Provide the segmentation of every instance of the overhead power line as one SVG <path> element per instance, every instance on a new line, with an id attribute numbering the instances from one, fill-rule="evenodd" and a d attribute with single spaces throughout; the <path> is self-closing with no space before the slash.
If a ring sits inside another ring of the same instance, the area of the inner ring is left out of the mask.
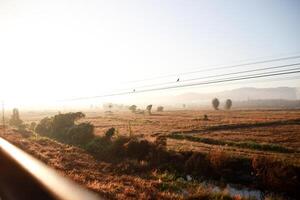
<path id="1" fill-rule="evenodd" d="M 211 78 L 223 77 L 226 76 L 240 74 L 248 73 L 252 72 L 265 71 L 273 69 L 287 68 L 293 66 L 300 64 L 300 63 L 295 63 L 293 64 L 283 65 L 274 67 L 270 67 L 257 69 L 248 70 L 236 72 L 222 74 L 216 75 L 205 76 L 196 78 L 189 79 L 183 80 L 172 81 L 160 83 L 146 85 L 135 87 L 135 89 L 140 88 L 147 88 L 152 87 L 159 86 L 163 85 L 176 84 L 180 83 L 193 81 L 206 79 Z"/>
<path id="2" fill-rule="evenodd" d="M 176 73 L 159 76 L 151 77 L 153 78 L 148 78 L 137 80 L 135 80 L 127 82 L 128 83 L 133 83 L 149 81 L 154 80 L 171 77 L 176 77 L 185 75 L 194 74 L 202 72 L 214 71 L 218 70 L 231 69 L 240 67 L 245 66 L 251 65 L 268 63 L 273 62 L 289 60 L 296 59 L 300 58 L 300 55 L 297 55 L 293 56 L 285 57 L 270 59 L 257 61 L 242 63 L 243 64 L 227 65 L 220 67 L 206 66 L 209 67 L 214 67 L 212 68 L 206 69 L 202 69 L 186 72 Z"/>
<path id="3" fill-rule="evenodd" d="M 300 73 L 300 68 L 295 68 L 293 69 L 279 70 L 271 72 L 258 73 L 249 75 L 238 76 L 212 80 L 201 82 L 185 84 L 180 85 L 176 85 L 161 87 L 147 89 L 130 91 L 122 91 L 114 93 L 95 96 L 87 97 L 83 97 L 68 99 L 62 100 L 65 101 L 73 101 L 90 99 L 117 96 L 133 94 L 137 93 L 141 93 L 157 91 L 172 89 L 179 88 L 191 87 L 195 86 L 206 85 L 221 83 L 228 82 L 232 82 L 236 81 L 252 79 L 269 77 L 285 75 L 292 74 Z M 299 63 L 294 64 L 289 65 L 292 66 L 300 65 Z"/>
<path id="4" fill-rule="evenodd" d="M 297 68 L 297 71 L 291 71 L 276 73 L 270 73 L 266 74 L 266 73 L 259 74 L 248 76 L 244 76 L 236 77 L 225 79 L 216 80 L 204 82 L 187 84 L 183 85 L 175 86 L 169 86 L 157 88 L 154 88 L 142 90 L 137 91 L 136 93 L 141 93 L 148 92 L 165 90 L 179 88 L 191 87 L 194 86 L 207 85 L 220 83 L 237 81 L 244 80 L 246 80 L 258 78 L 270 77 L 284 75 L 300 73 L 300 68 Z M 129 94 L 132 93 L 131 91 Z"/>

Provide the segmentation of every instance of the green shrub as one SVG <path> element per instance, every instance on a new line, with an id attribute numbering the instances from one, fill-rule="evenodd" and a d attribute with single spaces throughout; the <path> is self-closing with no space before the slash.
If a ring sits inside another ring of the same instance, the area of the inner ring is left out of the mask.
<path id="1" fill-rule="evenodd" d="M 146 158 L 146 157 L 149 153 L 152 147 L 152 145 L 146 140 L 131 139 L 128 143 L 125 144 L 126 151 L 129 157 L 135 158 L 139 160 L 142 160 Z"/>
<path id="2" fill-rule="evenodd" d="M 105 134 L 106 137 L 111 138 L 114 136 L 116 131 L 115 128 L 111 127 L 113 128 L 108 129 Z"/>
<path id="3" fill-rule="evenodd" d="M 255 174 L 258 179 L 261 183 L 269 189 L 281 191 L 286 191 L 291 193 L 295 193 L 298 192 L 300 183 L 299 168 L 296 167 L 288 164 L 288 163 L 283 160 L 279 160 L 271 157 L 258 156 L 253 158 L 252 163 L 252 167 Z"/>
<path id="4" fill-rule="evenodd" d="M 109 150 L 110 151 L 110 155 L 114 158 L 118 157 L 119 158 L 123 158 L 127 156 L 127 152 L 125 150 L 125 144 L 133 138 L 124 136 L 119 136 L 115 138 L 114 138 L 111 143 Z"/>
<path id="5" fill-rule="evenodd" d="M 88 123 L 80 123 L 82 124 L 75 125 L 68 129 L 67 133 L 66 134 L 68 139 L 70 143 L 75 144 L 84 144 L 93 139 L 94 135 L 94 127 L 92 124 Z"/>
<path id="6" fill-rule="evenodd" d="M 102 159 L 111 160 L 109 161 L 121 159 L 127 157 L 134 159 L 141 160 L 145 160 L 149 159 L 153 161 L 158 156 L 160 157 L 162 154 L 157 151 L 158 146 L 146 140 L 129 137 L 123 136 L 119 136 L 115 138 L 108 137 L 105 136 L 101 137 L 96 137 L 89 142 L 86 146 L 86 150 L 93 154 L 96 158 Z"/>
<path id="7" fill-rule="evenodd" d="M 35 130 L 38 133 L 43 136 L 51 136 L 51 134 L 53 131 L 53 118 L 45 117 L 47 118 L 43 118 L 36 127 Z"/>
<path id="8" fill-rule="evenodd" d="M 94 155 L 98 158 L 106 158 L 104 157 L 108 155 L 107 154 L 109 149 L 111 142 L 112 141 L 105 137 L 96 137 L 90 141 L 86 146 L 86 150 Z"/>
<path id="9" fill-rule="evenodd" d="M 66 134 L 69 128 L 73 127 L 75 125 L 75 121 L 80 119 L 81 118 L 85 117 L 85 115 L 81 112 L 75 112 L 77 113 L 72 113 L 60 114 L 56 115 L 53 117 L 52 130 L 52 135 L 57 138 L 64 139 L 66 139 Z"/>
<path id="10" fill-rule="evenodd" d="M 109 160 L 113 160 L 122 158 L 127 155 L 124 146 L 124 144 L 128 142 L 131 139 L 128 137 L 123 137 L 121 136 L 116 138 L 112 140 L 111 138 L 105 136 L 103 137 L 96 137 L 89 142 L 86 146 L 86 150 L 93 154 L 93 155 L 99 159 Z"/>
<path id="11" fill-rule="evenodd" d="M 82 112 L 78 112 L 74 113 L 58 114 L 51 118 L 47 117 L 41 120 L 37 126 L 36 125 L 35 131 L 41 135 L 57 139 L 64 142 L 68 142 L 76 144 L 83 144 L 89 140 L 93 138 L 93 132 L 94 128 L 92 124 L 88 123 L 82 123 L 77 125 L 76 126 L 75 121 L 85 116 Z"/>
<path id="12" fill-rule="evenodd" d="M 210 175 L 211 171 L 211 166 L 209 160 L 208 160 L 206 155 L 200 153 L 194 152 L 185 162 L 185 171 L 193 175 L 203 176 L 206 175 Z"/>

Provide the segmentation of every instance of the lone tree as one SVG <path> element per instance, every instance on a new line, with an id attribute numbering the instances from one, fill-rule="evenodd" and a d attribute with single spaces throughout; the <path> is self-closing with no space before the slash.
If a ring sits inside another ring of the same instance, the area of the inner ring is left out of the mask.
<path id="1" fill-rule="evenodd" d="M 157 108 L 157 112 L 163 112 L 164 107 L 162 106 L 158 106 Z"/>
<path id="2" fill-rule="evenodd" d="M 136 112 L 137 106 L 135 105 L 131 105 L 129 108 L 130 111 L 134 113 Z"/>
<path id="3" fill-rule="evenodd" d="M 231 99 L 227 99 L 225 104 L 225 108 L 226 110 L 230 110 L 232 106 L 232 100 Z"/>
<path id="4" fill-rule="evenodd" d="M 13 111 L 13 113 L 10 120 L 9 119 L 9 124 L 12 126 L 16 127 L 20 127 L 23 123 L 23 122 L 20 118 L 19 114 L 19 110 L 16 108 L 14 108 Z"/>
<path id="5" fill-rule="evenodd" d="M 218 99 L 216 98 L 215 97 L 212 101 L 213 108 L 216 110 L 220 109 L 218 108 L 220 103 Z"/>
<path id="6" fill-rule="evenodd" d="M 151 106 L 151 104 L 146 107 L 147 112 L 151 115 L 152 104 Z"/>

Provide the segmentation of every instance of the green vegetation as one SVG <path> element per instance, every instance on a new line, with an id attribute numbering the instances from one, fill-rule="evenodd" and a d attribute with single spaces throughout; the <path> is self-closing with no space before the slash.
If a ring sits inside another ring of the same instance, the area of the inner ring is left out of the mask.
<path id="1" fill-rule="evenodd" d="M 197 137 L 189 135 L 177 134 L 172 134 L 166 137 L 168 137 L 174 139 L 178 139 L 183 140 L 183 139 L 196 142 L 200 142 L 202 143 L 215 145 L 228 146 L 234 147 L 251 149 L 263 151 L 268 151 L 284 153 L 292 153 L 295 151 L 294 150 L 275 144 L 270 144 L 262 143 L 264 144 L 257 143 L 253 141 L 238 142 L 228 141 L 218 140 L 210 138 Z"/>
<path id="2" fill-rule="evenodd" d="M 111 127 L 113 128 L 108 129 L 105 134 L 106 137 L 108 138 L 112 138 L 115 134 L 116 131 L 115 128 Z"/>
<path id="3" fill-rule="evenodd" d="M 47 117 L 41 120 L 37 126 L 36 126 L 35 130 L 38 134 L 59 140 L 60 141 L 72 144 L 80 144 L 85 143 L 92 139 L 94 136 L 93 131 L 94 133 L 94 127 L 92 124 L 88 123 L 83 123 L 77 124 L 74 122 L 86 116 L 81 112 L 75 112 L 77 113 L 72 113 L 60 114 L 56 115 L 53 117 Z"/>
<path id="4" fill-rule="evenodd" d="M 123 145 L 128 142 L 131 138 L 118 136 L 119 137 L 109 137 L 105 136 L 101 137 L 97 136 L 99 137 L 94 137 L 91 141 L 86 144 L 85 144 L 84 148 L 98 159 L 110 161 L 116 161 L 121 159 L 124 158 L 126 152 L 124 150 Z"/>
<path id="5" fill-rule="evenodd" d="M 71 143 L 72 144 L 78 144 L 78 145 L 87 143 L 89 141 L 93 138 L 94 138 L 94 127 L 92 124 L 88 123 L 79 123 L 81 124 L 71 126 L 71 127 L 67 129 L 66 133 L 67 141 Z"/>
<path id="6" fill-rule="evenodd" d="M 246 123 L 232 124 L 228 124 L 213 126 L 208 127 L 203 130 L 199 130 L 199 132 L 211 131 L 230 130 L 246 128 L 251 128 L 264 127 L 271 126 L 290 125 L 299 125 L 300 123 L 300 118 L 298 118 L 296 119 L 281 120 L 275 121 L 258 122 L 252 123 Z"/>

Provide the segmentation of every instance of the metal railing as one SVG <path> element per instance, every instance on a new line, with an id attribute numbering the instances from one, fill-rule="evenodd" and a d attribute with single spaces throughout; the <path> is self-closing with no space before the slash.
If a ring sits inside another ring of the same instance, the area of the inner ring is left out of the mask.
<path id="1" fill-rule="evenodd" d="M 25 200 L 29 199 L 48 200 L 96 200 L 103 199 L 93 193 L 87 190 L 75 183 L 60 175 L 52 169 L 47 166 L 2 138 L 0 138 L 0 200 Z"/>

